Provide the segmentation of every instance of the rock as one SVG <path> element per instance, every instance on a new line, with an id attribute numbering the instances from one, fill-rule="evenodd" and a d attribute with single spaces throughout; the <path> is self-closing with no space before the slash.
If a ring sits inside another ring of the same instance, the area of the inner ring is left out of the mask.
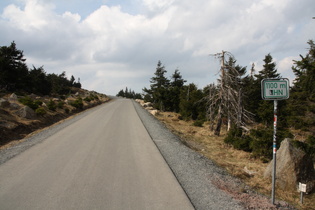
<path id="1" fill-rule="evenodd" d="M 158 110 L 149 110 L 149 114 L 150 113 L 154 116 L 158 115 L 159 114 Z"/>
<path id="2" fill-rule="evenodd" d="M 16 123 L 3 120 L 0 120 L 0 127 L 3 127 L 9 129 L 13 129 L 17 127 L 18 125 Z"/>
<path id="3" fill-rule="evenodd" d="M 23 107 L 15 113 L 18 115 L 18 116 L 23 118 L 30 119 L 34 119 L 36 116 L 35 112 L 34 111 L 34 110 L 27 106 L 25 106 Z"/>
<path id="4" fill-rule="evenodd" d="M 155 108 L 151 107 L 145 107 L 146 110 L 155 110 Z"/>
<path id="5" fill-rule="evenodd" d="M 254 176 L 257 172 L 249 170 L 246 165 L 243 170 L 245 170 L 243 171 L 251 177 Z"/>
<path id="6" fill-rule="evenodd" d="M 144 100 L 138 99 L 135 100 L 135 101 L 142 105 L 144 104 Z"/>
<path id="7" fill-rule="evenodd" d="M 9 101 L 17 101 L 18 98 L 16 94 L 14 93 L 12 93 L 9 98 Z"/>
<path id="8" fill-rule="evenodd" d="M 303 151 L 293 146 L 292 141 L 288 139 L 283 140 L 279 149 L 277 153 L 276 172 L 276 186 L 283 190 L 290 191 L 296 191 L 300 182 L 307 185 L 307 193 L 311 192 L 314 188 L 315 182 L 315 177 L 314 164 L 312 158 Z M 266 178 L 270 178 L 271 180 L 272 175 L 273 161 L 271 161 L 267 167 L 264 176 Z"/>
<path id="9" fill-rule="evenodd" d="M 10 109 L 17 110 L 21 108 L 21 106 L 19 104 L 15 103 L 10 103 Z"/>
<path id="10" fill-rule="evenodd" d="M 29 95 L 30 98 L 34 100 L 35 99 L 38 97 L 37 95 L 32 93 L 32 94 Z"/>
<path id="11" fill-rule="evenodd" d="M 148 103 L 145 103 L 144 102 L 143 107 L 152 107 L 152 103 L 150 102 L 146 102 Z"/>
<path id="12" fill-rule="evenodd" d="M 6 100 L 2 98 L 0 98 L 0 106 L 1 108 L 5 108 L 10 106 L 10 102 L 9 102 Z"/>

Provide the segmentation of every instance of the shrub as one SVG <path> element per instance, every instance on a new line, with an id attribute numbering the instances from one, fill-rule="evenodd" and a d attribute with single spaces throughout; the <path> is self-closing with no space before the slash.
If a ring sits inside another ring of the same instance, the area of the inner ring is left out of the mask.
<path id="1" fill-rule="evenodd" d="M 195 126 L 199 127 L 203 127 L 203 125 L 204 121 L 202 120 L 197 120 L 192 124 Z"/>
<path id="2" fill-rule="evenodd" d="M 298 141 L 293 141 L 293 145 L 298 148 L 299 148 L 304 151 L 304 152 L 312 157 L 315 157 L 315 147 L 314 147 L 311 145 L 307 143 Z M 308 139 L 307 140 L 308 142 Z"/>
<path id="3" fill-rule="evenodd" d="M 306 140 L 306 142 L 312 146 L 315 146 L 315 137 L 311 135 L 309 135 Z"/>
<path id="4" fill-rule="evenodd" d="M 60 101 L 57 103 L 57 108 L 58 108 L 62 109 L 65 103 L 66 102 Z"/>
<path id="5" fill-rule="evenodd" d="M 45 109 L 41 107 L 39 109 L 38 107 L 35 111 L 36 114 L 40 116 L 42 116 L 46 114 L 47 113 Z"/>
<path id="6" fill-rule="evenodd" d="M 90 97 L 86 97 L 85 99 L 84 97 L 84 101 L 90 102 L 92 99 Z"/>
<path id="7" fill-rule="evenodd" d="M 273 129 L 266 129 L 268 128 L 264 129 L 251 130 L 250 135 L 252 139 L 252 140 L 250 143 L 250 147 L 252 150 L 254 157 L 261 158 L 265 158 L 271 161 L 272 157 L 273 136 Z"/>
<path id="8" fill-rule="evenodd" d="M 82 98 L 78 98 L 78 99 L 70 103 L 70 105 L 78 109 L 83 109 L 83 103 Z"/>
<path id="9" fill-rule="evenodd" d="M 56 103 L 52 100 L 50 100 L 47 105 L 48 109 L 52 111 L 55 111 L 57 107 Z"/>
<path id="10" fill-rule="evenodd" d="M 21 103 L 24 105 L 29 107 L 33 109 L 34 110 L 35 110 L 39 107 L 38 103 L 40 102 L 36 101 L 38 102 L 34 102 L 29 96 L 25 96 L 27 97 L 20 98 L 19 101 Z"/>
<path id="11" fill-rule="evenodd" d="M 99 100 L 99 97 L 96 95 L 92 95 L 94 100 Z"/>
<path id="12" fill-rule="evenodd" d="M 66 107 L 65 111 L 68 115 L 70 112 L 71 111 L 67 108 Z"/>
<path id="13" fill-rule="evenodd" d="M 35 100 L 34 103 L 35 104 L 38 106 L 40 106 L 44 103 L 43 102 L 39 100 Z"/>
<path id="14" fill-rule="evenodd" d="M 232 126 L 232 127 L 228 133 L 227 137 L 224 140 L 224 142 L 233 146 L 234 148 L 245 151 L 250 152 L 252 151 L 250 147 L 251 137 L 247 135 L 243 135 L 243 131 L 242 129 L 237 127 L 238 126 Z"/>

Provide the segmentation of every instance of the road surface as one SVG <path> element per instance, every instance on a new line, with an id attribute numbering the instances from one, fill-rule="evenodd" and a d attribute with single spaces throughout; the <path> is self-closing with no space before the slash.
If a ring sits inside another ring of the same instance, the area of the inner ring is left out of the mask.
<path id="1" fill-rule="evenodd" d="M 137 114 L 131 101 L 126 99 L 119 99 L 96 108 L 86 116 L 64 128 L 46 139 L 6 162 L 0 166 L 0 209 L 33 209 L 147 209 L 193 209 L 193 206 L 148 134 Z"/>

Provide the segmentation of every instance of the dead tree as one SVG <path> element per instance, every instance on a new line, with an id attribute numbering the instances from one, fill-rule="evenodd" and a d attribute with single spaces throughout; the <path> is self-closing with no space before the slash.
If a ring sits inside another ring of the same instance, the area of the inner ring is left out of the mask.
<path id="1" fill-rule="evenodd" d="M 216 125 L 214 129 L 214 134 L 219 136 L 221 131 L 223 117 L 227 117 L 228 129 L 229 130 L 233 122 L 239 127 L 245 125 L 245 121 L 250 119 L 250 113 L 243 108 L 242 99 L 243 96 L 241 82 L 241 75 L 239 71 L 234 67 L 235 60 L 232 54 L 223 50 L 222 53 L 215 54 L 221 59 L 220 77 L 216 88 L 210 87 L 210 92 L 208 100 L 208 114 L 210 122 L 216 122 Z M 226 64 L 226 58 L 228 58 L 228 64 Z M 213 123 L 211 127 L 214 127 Z"/>

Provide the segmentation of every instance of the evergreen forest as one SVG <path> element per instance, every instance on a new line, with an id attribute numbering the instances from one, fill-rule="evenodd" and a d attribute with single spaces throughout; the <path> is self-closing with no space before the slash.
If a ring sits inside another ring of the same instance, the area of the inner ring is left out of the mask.
<path id="1" fill-rule="evenodd" d="M 42 66 L 37 68 L 33 66 L 32 68 L 28 68 L 26 64 L 26 60 L 22 50 L 17 49 L 15 42 L 13 42 L 8 46 L 0 46 L 0 92 L 18 92 L 23 94 L 32 93 L 40 95 L 64 95 L 69 93 L 71 87 L 81 88 L 80 78 L 77 83 L 73 75 L 69 80 L 66 76 L 66 72 L 62 72 L 60 75 L 54 73 L 50 74 L 47 74 Z"/>

